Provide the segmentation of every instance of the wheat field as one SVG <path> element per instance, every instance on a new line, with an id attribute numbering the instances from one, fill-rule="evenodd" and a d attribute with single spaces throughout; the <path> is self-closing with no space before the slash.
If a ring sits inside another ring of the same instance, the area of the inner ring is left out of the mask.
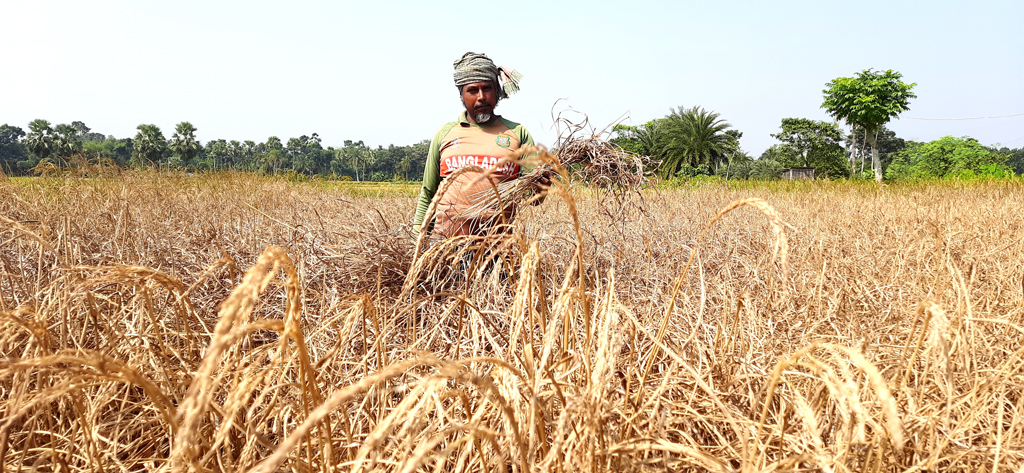
<path id="1" fill-rule="evenodd" d="M 512 235 L 417 247 L 409 232 L 415 197 L 393 192 L 379 196 L 243 174 L 128 173 L 106 178 L 53 177 L 0 182 L 0 466 L 5 471 L 587 472 L 610 471 L 1021 471 L 1024 467 L 1024 191 L 1019 181 L 890 185 L 826 182 L 743 184 L 706 183 L 615 196 L 596 190 L 557 187 L 542 205 L 521 209 Z"/>

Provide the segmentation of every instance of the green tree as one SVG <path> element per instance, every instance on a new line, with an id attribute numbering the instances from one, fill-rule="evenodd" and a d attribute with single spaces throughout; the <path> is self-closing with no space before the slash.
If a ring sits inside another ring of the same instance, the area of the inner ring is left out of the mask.
<path id="1" fill-rule="evenodd" d="M 277 173 L 278 169 L 280 169 L 286 161 L 281 149 L 272 149 L 263 155 L 263 161 L 267 167 L 271 169 L 273 173 Z"/>
<path id="2" fill-rule="evenodd" d="M 314 167 L 314 163 L 307 151 L 307 147 L 309 140 L 309 136 L 303 135 L 298 138 L 290 138 L 285 147 L 287 154 L 293 170 L 309 175 Z"/>
<path id="3" fill-rule="evenodd" d="M 653 158 L 647 161 L 649 167 L 646 171 L 656 172 L 660 163 L 658 147 L 659 143 L 659 124 L 665 119 L 656 119 L 637 126 L 618 124 L 613 127 L 612 137 L 609 141 L 613 144 L 634 155 L 645 156 Z"/>
<path id="4" fill-rule="evenodd" d="M 410 154 L 406 154 L 399 163 L 399 169 L 402 171 L 403 179 L 404 180 L 408 181 L 408 173 L 412 167 L 412 158 Z"/>
<path id="5" fill-rule="evenodd" d="M 688 109 L 684 108 L 675 109 L 657 125 L 658 157 L 661 161 L 660 173 L 664 177 L 672 177 L 688 166 L 708 174 L 711 166 L 719 166 L 725 159 L 734 139 L 725 132 L 733 127 L 716 113 L 696 106 Z"/>
<path id="6" fill-rule="evenodd" d="M 242 169 L 250 170 L 250 171 L 255 169 L 255 157 L 257 152 L 258 146 L 254 141 L 246 140 L 241 144 L 240 149 L 239 164 Z"/>
<path id="7" fill-rule="evenodd" d="M 354 142 L 351 140 L 345 140 L 342 148 L 335 150 L 334 167 L 338 168 L 344 165 L 351 166 L 355 173 L 356 180 L 360 181 L 363 176 L 366 167 L 372 165 L 379 152 L 368 148 L 362 141 Z"/>
<path id="8" fill-rule="evenodd" d="M 138 132 L 133 140 L 132 162 L 139 166 L 143 166 L 147 164 L 160 165 L 168 150 L 167 142 L 161 131 L 156 125 L 148 124 L 140 124 L 137 128 Z"/>
<path id="9" fill-rule="evenodd" d="M 82 146 L 84 151 L 90 155 L 102 159 L 109 159 L 122 166 L 128 164 L 130 160 L 132 152 L 132 139 L 129 138 L 119 139 L 110 136 L 102 140 L 98 141 L 91 140 L 83 141 Z"/>
<path id="10" fill-rule="evenodd" d="M 875 138 L 877 142 L 879 155 L 883 171 L 887 169 L 897 153 L 906 147 L 906 141 L 898 136 L 891 130 L 881 125 L 875 133 Z M 851 176 L 858 172 L 857 158 L 860 158 L 859 170 L 863 175 L 865 167 L 865 158 L 870 152 L 868 148 L 868 136 L 863 129 L 854 127 L 851 134 L 847 134 L 845 139 L 849 150 L 849 163 Z"/>
<path id="11" fill-rule="evenodd" d="M 66 158 L 82 150 L 81 141 L 78 131 L 74 126 L 66 124 L 59 124 L 54 128 L 52 144 L 52 156 L 59 158 Z"/>
<path id="12" fill-rule="evenodd" d="M 751 161 L 753 159 L 740 147 L 740 140 L 744 134 L 738 130 L 732 129 L 724 132 L 731 138 L 726 153 L 727 166 L 724 171 L 724 175 L 727 181 L 731 177 L 733 177 L 731 172 L 734 164 L 740 164 Z M 722 171 L 721 168 L 716 169 L 716 174 L 720 174 Z"/>
<path id="13" fill-rule="evenodd" d="M 290 138 L 284 148 L 285 152 L 293 170 L 309 175 L 326 173 L 329 169 L 334 154 L 326 151 L 321 144 L 321 139 L 317 133 L 313 133 L 309 136 L 303 135 L 297 138 Z"/>
<path id="14" fill-rule="evenodd" d="M 186 121 L 176 125 L 176 128 L 168 147 L 181 160 L 182 164 L 187 166 L 202 150 L 202 146 L 195 136 L 196 128 L 190 123 Z"/>
<path id="15" fill-rule="evenodd" d="M 989 150 L 973 139 L 968 137 L 956 138 L 952 136 L 947 136 L 927 143 L 912 143 L 899 153 L 887 171 L 886 177 L 890 179 L 915 179 L 939 177 L 968 177 L 981 174 L 1000 175 L 1007 174 L 1010 169 L 1006 166 L 1008 155 Z"/>
<path id="16" fill-rule="evenodd" d="M 283 151 L 284 147 L 280 139 L 275 136 L 270 136 L 267 141 L 258 145 L 254 156 L 255 164 L 265 171 L 276 173 L 285 163 Z"/>
<path id="17" fill-rule="evenodd" d="M 999 151 L 1007 156 L 1007 160 L 1006 164 L 1012 168 L 1017 175 L 1024 175 L 1024 147 L 1015 149 L 1004 148 Z"/>
<path id="18" fill-rule="evenodd" d="M 882 168 L 879 156 L 876 131 L 904 111 L 909 110 L 909 100 L 917 97 L 911 92 L 917 83 L 907 84 L 901 81 L 902 75 L 892 70 L 878 72 L 868 69 L 857 73 L 856 77 L 840 77 L 828 83 L 823 91 L 824 99 L 821 108 L 826 109 L 831 116 L 843 120 L 852 126 L 862 128 L 866 133 L 872 149 L 872 166 L 876 181 L 882 182 Z"/>
<path id="19" fill-rule="evenodd" d="M 653 156 L 657 154 L 658 140 L 657 133 L 658 125 L 662 119 L 656 119 L 637 126 L 631 126 L 622 124 L 618 124 L 613 127 L 613 136 L 611 142 L 626 151 L 638 155 Z"/>
<path id="20" fill-rule="evenodd" d="M 90 128 L 80 121 L 72 121 L 71 125 L 76 131 L 77 136 L 81 142 L 89 142 L 104 141 L 107 137 L 101 133 L 92 132 Z"/>
<path id="21" fill-rule="evenodd" d="M 27 147 L 36 157 L 36 161 L 48 158 L 54 152 L 54 131 L 49 121 L 42 119 L 36 119 L 29 123 L 29 132 L 24 140 Z M 19 164 L 19 167 L 24 167 L 24 164 Z M 34 167 L 34 162 L 32 165 L 27 167 Z"/>
<path id="22" fill-rule="evenodd" d="M 234 169 L 241 165 L 244 159 L 244 149 L 242 143 L 236 140 L 231 140 L 227 142 L 227 147 L 229 159 L 229 168 Z"/>
<path id="23" fill-rule="evenodd" d="M 201 167 L 215 170 L 225 166 L 231 161 L 229 146 L 227 141 L 223 139 L 215 139 L 207 142 L 204 149 L 204 159 Z"/>
<path id="24" fill-rule="evenodd" d="M 783 170 L 787 166 L 775 159 L 763 157 L 752 162 L 749 173 L 749 178 L 756 180 L 772 180 L 779 179 Z"/>
<path id="25" fill-rule="evenodd" d="M 783 118 L 780 126 L 781 132 L 770 135 L 783 143 L 778 152 L 788 158 L 782 163 L 790 166 L 813 167 L 818 174 L 834 177 L 846 176 L 847 172 L 844 160 L 844 153 L 842 143 L 843 135 L 838 126 L 832 123 L 799 118 Z"/>
<path id="26" fill-rule="evenodd" d="M 29 160 L 29 152 L 22 140 L 26 135 L 25 131 L 19 127 L 5 124 L 0 126 L 0 170 L 4 174 L 12 174 L 18 170 L 18 162 Z"/>
<path id="27" fill-rule="evenodd" d="M 771 146 L 762 153 L 759 158 L 755 160 L 741 161 L 737 167 L 735 177 L 759 180 L 775 180 L 781 177 L 782 170 L 793 163 L 798 159 L 793 149 L 779 144 Z"/>

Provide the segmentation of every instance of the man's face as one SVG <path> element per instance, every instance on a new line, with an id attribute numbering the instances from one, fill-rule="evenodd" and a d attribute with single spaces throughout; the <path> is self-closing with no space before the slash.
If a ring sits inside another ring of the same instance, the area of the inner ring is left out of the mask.
<path id="1" fill-rule="evenodd" d="M 494 117 L 494 112 L 497 102 L 497 92 L 493 82 L 487 81 L 471 83 L 463 86 L 461 94 L 463 103 L 466 108 L 469 119 L 475 123 L 482 124 L 490 122 Z"/>

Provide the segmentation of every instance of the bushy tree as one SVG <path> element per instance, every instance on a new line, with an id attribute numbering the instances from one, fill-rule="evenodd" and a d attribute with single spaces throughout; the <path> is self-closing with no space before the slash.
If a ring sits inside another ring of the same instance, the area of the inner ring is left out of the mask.
<path id="1" fill-rule="evenodd" d="M 5 124 L 0 126 L 0 170 L 5 174 L 12 174 L 18 172 L 18 162 L 29 160 L 29 152 L 22 141 L 26 134 L 22 128 Z"/>
<path id="2" fill-rule="evenodd" d="M 887 171 L 886 177 L 890 179 L 911 179 L 955 177 L 968 177 L 978 175 L 1005 175 L 1011 170 L 1006 164 L 1008 156 L 988 149 L 970 137 L 957 138 L 952 136 L 946 136 L 927 143 L 911 143 L 897 155 Z"/>
<path id="3" fill-rule="evenodd" d="M 634 126 L 618 124 L 613 127 L 613 136 L 609 141 L 630 153 L 647 156 L 655 156 L 658 151 L 658 126 L 662 119 L 655 119 L 638 126 Z"/>
<path id="4" fill-rule="evenodd" d="M 863 129 L 872 147 L 872 169 L 878 182 L 882 181 L 882 169 L 876 137 L 877 130 L 904 111 L 909 110 L 909 101 L 917 96 L 911 92 L 917 83 L 907 84 L 901 81 L 902 75 L 892 70 L 882 72 L 869 69 L 857 73 L 854 77 L 840 77 L 828 83 L 823 91 L 824 99 L 821 108 L 826 109 L 831 116 L 844 121 L 854 127 Z"/>
<path id="5" fill-rule="evenodd" d="M 1004 155 L 1006 159 L 1005 164 L 1007 166 L 1017 175 L 1024 175 L 1024 148 L 1013 149 L 1005 146 L 997 145 L 989 148 L 990 151 Z"/>
<path id="6" fill-rule="evenodd" d="M 831 177 L 843 177 L 847 175 L 842 144 L 843 136 L 838 126 L 832 123 L 799 118 L 784 118 L 780 126 L 781 132 L 770 135 L 783 143 L 775 152 L 786 158 L 781 163 L 788 166 L 810 167 L 815 168 L 816 174 Z"/>
<path id="7" fill-rule="evenodd" d="M 118 165 L 127 165 L 130 161 L 132 153 L 133 145 L 132 139 L 128 138 L 118 139 L 112 136 L 110 136 L 101 141 L 83 141 L 82 146 L 84 151 L 91 156 L 102 159 L 109 159 Z"/>
<path id="8" fill-rule="evenodd" d="M 91 142 L 104 141 L 107 137 L 101 133 L 92 132 L 90 127 L 86 126 L 82 121 L 72 121 L 71 125 L 76 131 L 77 136 L 81 142 Z"/>

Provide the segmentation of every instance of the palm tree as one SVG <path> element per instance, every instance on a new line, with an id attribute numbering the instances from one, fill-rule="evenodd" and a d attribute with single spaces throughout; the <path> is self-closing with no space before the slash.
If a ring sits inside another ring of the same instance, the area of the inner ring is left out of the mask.
<path id="1" fill-rule="evenodd" d="M 155 125 L 149 124 L 140 124 L 137 128 L 139 131 L 133 140 L 132 160 L 136 165 L 159 164 L 167 150 L 167 142 L 159 128 Z"/>
<path id="2" fill-rule="evenodd" d="M 59 124 L 54 128 L 53 139 L 53 155 L 59 158 L 66 158 L 72 155 L 81 149 L 81 140 L 78 135 L 78 130 L 71 125 L 63 124 Z"/>
<path id="3" fill-rule="evenodd" d="M 659 141 L 658 151 L 662 159 L 660 172 L 663 177 L 671 177 L 686 165 L 697 167 L 701 165 L 717 165 L 726 160 L 728 153 L 733 145 L 734 138 L 725 132 L 733 127 L 716 113 L 696 106 L 691 108 L 672 109 L 672 113 L 665 117 L 659 125 L 658 133 Z"/>
<path id="4" fill-rule="evenodd" d="M 25 143 L 28 149 L 40 159 L 46 159 L 54 150 L 54 132 L 49 121 L 42 119 L 36 119 L 29 123 L 29 127 L 30 131 L 25 139 Z"/>
<path id="5" fill-rule="evenodd" d="M 183 164 L 187 166 L 190 162 L 199 152 L 203 146 L 196 140 L 195 133 L 196 129 L 190 122 L 182 122 L 177 124 L 175 132 L 172 136 L 172 139 L 168 146 L 170 150 L 179 156 Z"/>

